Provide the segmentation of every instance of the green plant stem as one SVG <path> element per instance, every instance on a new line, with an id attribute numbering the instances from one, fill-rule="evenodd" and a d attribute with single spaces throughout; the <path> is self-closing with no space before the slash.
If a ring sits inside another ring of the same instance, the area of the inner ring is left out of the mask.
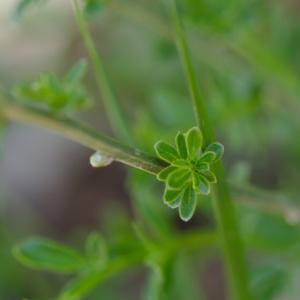
<path id="1" fill-rule="evenodd" d="M 216 164 L 215 171 L 219 182 L 213 187 L 213 203 L 215 216 L 218 224 L 219 233 L 223 248 L 226 267 L 229 279 L 229 283 L 232 297 L 229 299 L 242 300 L 247 300 L 251 299 L 248 283 L 247 272 L 247 268 L 244 250 L 239 231 L 233 203 L 224 173 L 223 167 L 221 162 Z M 191 59 L 180 18 L 178 14 L 175 0 L 167 0 L 168 9 L 172 20 L 174 31 L 174 35 L 184 70 L 192 100 L 195 113 L 196 120 L 203 133 L 206 144 L 208 144 L 215 141 L 215 136 L 205 105 L 204 100 L 199 90 Z"/>
<path id="2" fill-rule="evenodd" d="M 77 142 L 85 146 L 100 152 L 105 155 L 115 160 L 135 168 L 140 169 L 149 173 L 155 174 L 160 171 L 165 164 L 161 161 L 138 150 L 120 143 L 111 138 L 101 134 L 96 131 L 67 118 L 52 114 L 43 110 L 18 104 L 14 104 L 10 101 L 0 100 L 0 114 L 5 119 L 39 126 L 48 129 Z"/>
<path id="3" fill-rule="evenodd" d="M 84 43 L 93 66 L 95 77 L 96 83 L 102 97 L 105 107 L 106 112 L 108 116 L 110 123 L 117 137 L 127 144 L 133 144 L 133 139 L 127 124 L 126 119 L 120 107 L 112 88 L 107 75 L 101 58 L 96 48 L 95 44 L 91 35 L 88 29 L 87 23 L 83 11 L 79 5 L 77 0 L 72 0 L 75 15 L 79 29 L 83 39 Z"/>
<path id="4" fill-rule="evenodd" d="M 82 145 L 94 150 L 100 150 L 107 155 L 122 163 L 131 167 L 139 169 L 152 174 L 157 174 L 165 165 L 163 161 L 144 153 L 139 150 L 126 146 L 110 138 L 105 136 L 86 126 L 84 126 L 73 120 L 56 116 L 43 110 L 21 105 L 8 100 L 3 100 L 0 95 L 0 116 L 7 120 L 31 124 L 35 126 L 50 130 L 64 137 L 72 140 Z M 232 183 L 230 185 L 234 192 L 237 200 L 237 204 L 262 210 L 268 213 L 280 214 L 287 219 L 291 216 L 297 216 L 298 223 L 300 220 L 300 209 L 291 205 L 291 201 L 282 195 L 278 195 L 252 186 L 243 186 Z"/>

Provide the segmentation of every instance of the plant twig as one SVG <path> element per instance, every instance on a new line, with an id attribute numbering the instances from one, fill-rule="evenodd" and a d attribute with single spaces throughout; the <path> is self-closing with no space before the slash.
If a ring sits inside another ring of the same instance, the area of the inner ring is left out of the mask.
<path id="1" fill-rule="evenodd" d="M 248 283 L 248 278 L 246 262 L 243 246 L 238 228 L 234 207 L 226 180 L 222 164 L 218 162 L 214 169 L 218 179 L 218 183 L 213 187 L 213 197 L 214 211 L 218 226 L 220 238 L 224 250 L 226 268 L 228 273 L 232 299 L 241 300 L 247 300 L 251 299 Z M 191 59 L 180 18 L 177 11 L 176 0 L 166 0 L 172 21 L 174 32 L 174 36 L 185 74 L 192 100 L 195 113 L 196 120 L 203 133 L 206 145 L 215 141 L 215 137 L 209 117 L 206 110 L 204 100 L 199 90 Z"/>
<path id="2" fill-rule="evenodd" d="M 160 171 L 160 169 L 166 165 L 160 160 L 131 147 L 122 144 L 111 138 L 101 134 L 94 130 L 70 119 L 53 114 L 40 109 L 25 106 L 0 99 L 0 113 L 5 119 L 39 126 L 48 129 L 65 137 L 75 141 L 83 145 L 100 152 L 116 161 L 118 161 L 132 167 L 154 174 Z"/>
<path id="3" fill-rule="evenodd" d="M 133 144 L 132 142 L 133 140 L 131 135 L 127 124 L 126 119 L 120 107 L 112 88 L 107 75 L 101 58 L 96 48 L 95 44 L 91 35 L 88 29 L 85 17 L 82 10 L 79 5 L 77 0 L 73 0 L 72 3 L 73 3 L 74 11 L 78 26 L 84 42 L 85 46 L 87 50 L 94 69 L 95 79 L 99 90 L 101 94 L 110 123 L 115 133 L 124 143 L 129 144 Z"/>
<path id="4" fill-rule="evenodd" d="M 56 116 L 43 110 L 12 103 L 11 101 L 1 99 L 0 95 L 0 115 L 8 120 L 30 124 L 49 130 L 62 136 L 70 139 L 93 150 L 100 150 L 105 154 L 124 164 L 134 168 L 137 168 L 149 173 L 154 174 L 158 173 L 165 165 L 163 161 L 144 153 L 139 150 L 126 146 L 110 138 L 105 136 L 86 126 L 84 126 L 73 120 Z M 281 215 L 289 222 L 295 223 L 300 222 L 300 209 L 296 206 L 292 206 L 291 201 L 285 197 L 259 188 L 250 186 L 246 187 L 230 182 L 230 186 L 234 193 L 238 205 L 253 207 L 264 211 L 268 213 L 273 213 Z"/>

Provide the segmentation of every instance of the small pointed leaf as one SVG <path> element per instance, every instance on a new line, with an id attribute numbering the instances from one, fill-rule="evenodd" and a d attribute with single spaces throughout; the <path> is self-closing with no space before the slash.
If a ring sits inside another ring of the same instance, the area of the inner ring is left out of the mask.
<path id="1" fill-rule="evenodd" d="M 209 183 L 204 176 L 199 175 L 200 182 L 199 187 L 200 193 L 206 195 L 208 195 L 210 192 L 210 185 Z"/>
<path id="2" fill-rule="evenodd" d="M 179 156 L 175 148 L 169 144 L 162 141 L 158 141 L 154 146 L 156 153 L 160 158 L 170 163 L 177 159 L 179 159 Z"/>
<path id="3" fill-rule="evenodd" d="M 178 207 L 179 204 L 181 199 L 182 191 L 183 190 L 171 190 L 166 188 L 164 194 L 164 203 L 169 206 L 169 207 L 174 208 Z"/>
<path id="4" fill-rule="evenodd" d="M 196 164 L 197 171 L 200 172 L 207 170 L 209 170 L 209 166 L 210 167 L 208 163 L 206 162 L 204 162 L 198 161 Z"/>
<path id="5" fill-rule="evenodd" d="M 179 169 L 173 172 L 168 176 L 167 181 L 167 186 L 171 189 L 181 189 L 186 182 L 190 179 L 190 171 L 189 169 L 179 168 Z"/>
<path id="6" fill-rule="evenodd" d="M 187 146 L 188 154 L 190 158 L 194 158 L 198 156 L 201 152 L 201 150 L 203 139 L 202 134 L 199 128 L 197 127 L 193 127 L 187 132 L 186 137 Z"/>
<path id="7" fill-rule="evenodd" d="M 209 183 L 216 183 L 217 181 L 217 179 L 214 173 L 208 170 L 204 170 L 206 171 L 202 171 L 201 174 L 202 175 L 204 176 Z"/>
<path id="8" fill-rule="evenodd" d="M 157 175 L 157 179 L 160 181 L 166 181 L 168 176 L 174 171 L 178 169 L 177 168 L 171 165 L 172 166 L 169 166 L 161 170 Z"/>
<path id="9" fill-rule="evenodd" d="M 184 221 L 189 221 L 193 215 L 195 211 L 196 205 L 196 194 L 194 190 L 193 190 L 191 186 L 188 186 L 184 191 L 180 204 L 179 208 L 179 212 L 180 218 Z"/>
<path id="10" fill-rule="evenodd" d="M 176 140 L 176 142 L 177 150 L 181 158 L 186 159 L 187 157 L 187 147 L 185 137 L 181 132 L 178 132 L 178 133 L 175 140 Z"/>
<path id="11" fill-rule="evenodd" d="M 216 142 L 211 144 L 206 148 L 206 151 L 210 151 L 215 153 L 216 157 L 215 159 L 216 161 L 221 159 L 224 153 L 224 146 L 220 143 Z"/>
<path id="12" fill-rule="evenodd" d="M 188 161 L 183 159 L 177 159 L 179 160 L 174 160 L 176 161 L 172 162 L 172 165 L 179 167 L 188 167 L 189 165 L 188 166 Z"/>
<path id="13" fill-rule="evenodd" d="M 200 157 L 199 162 L 200 163 L 209 163 L 213 162 L 216 158 L 216 154 L 214 152 L 208 151 L 206 152 Z"/>

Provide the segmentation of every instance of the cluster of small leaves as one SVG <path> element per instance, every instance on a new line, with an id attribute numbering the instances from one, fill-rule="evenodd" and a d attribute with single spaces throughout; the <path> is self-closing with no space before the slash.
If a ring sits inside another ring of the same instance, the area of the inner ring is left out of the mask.
<path id="1" fill-rule="evenodd" d="M 18 100 L 29 102 L 42 106 L 56 113 L 64 112 L 72 112 L 87 108 L 92 103 L 83 84 L 82 80 L 86 72 L 87 66 L 86 60 L 82 59 L 71 68 L 63 78 L 58 78 L 55 74 L 49 73 L 45 73 L 38 76 L 38 78 L 32 81 L 24 81 L 17 84 L 14 88 L 14 94 Z"/>
<path id="2" fill-rule="evenodd" d="M 169 144 L 162 141 L 157 142 L 155 145 L 156 152 L 159 157 L 170 164 L 157 175 L 157 179 L 166 183 L 164 195 L 164 202 L 171 208 L 179 208 L 179 214 L 182 220 L 187 221 L 193 216 L 196 206 L 197 194 L 209 195 L 212 183 L 216 183 L 217 179 L 211 169 L 211 165 L 222 157 L 224 150 L 223 144 L 217 143 L 212 143 L 203 150 L 203 139 L 201 131 L 198 127 L 193 127 L 185 134 L 178 132 L 175 140 L 176 148 Z"/>

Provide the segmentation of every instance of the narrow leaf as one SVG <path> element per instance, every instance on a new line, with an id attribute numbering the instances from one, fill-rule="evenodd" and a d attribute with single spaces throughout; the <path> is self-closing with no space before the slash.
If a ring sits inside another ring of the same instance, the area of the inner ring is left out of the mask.
<path id="1" fill-rule="evenodd" d="M 200 161 L 196 162 L 196 167 L 198 172 L 205 171 L 205 170 L 209 170 L 209 166 L 210 167 L 208 163 L 207 162 L 203 162 Z"/>
<path id="2" fill-rule="evenodd" d="M 167 181 L 167 186 L 171 189 L 178 189 L 182 188 L 185 183 L 189 180 L 191 173 L 190 175 L 190 170 L 181 168 L 173 172 L 168 176 Z"/>
<path id="3" fill-rule="evenodd" d="M 203 176 L 199 175 L 200 182 L 199 185 L 199 189 L 201 194 L 208 195 L 210 192 L 210 185 L 206 178 Z"/>
<path id="4" fill-rule="evenodd" d="M 179 131 L 175 139 L 176 143 L 177 150 L 181 158 L 186 159 L 187 157 L 187 147 L 185 137 L 185 136 L 180 132 Z"/>
<path id="5" fill-rule="evenodd" d="M 33 238 L 22 243 L 14 248 L 13 251 L 14 256 L 22 263 L 27 266 L 39 269 L 48 270 L 58 272 L 72 272 L 76 271 L 80 269 L 85 265 L 85 261 L 79 253 L 73 249 L 65 246 L 61 244 L 54 241 L 43 238 Z"/>
<path id="6" fill-rule="evenodd" d="M 221 143 L 215 142 L 217 143 L 213 143 L 209 145 L 206 149 L 206 151 L 210 151 L 215 153 L 216 157 L 215 160 L 220 160 L 222 157 L 224 153 L 224 147 Z"/>
<path id="7" fill-rule="evenodd" d="M 202 171 L 201 174 L 202 175 L 204 176 L 209 183 L 216 183 L 217 181 L 217 179 L 214 173 L 208 170 L 204 170 L 206 171 Z"/>
<path id="8" fill-rule="evenodd" d="M 216 154 L 214 152 L 208 151 L 206 152 L 200 157 L 199 162 L 200 163 L 209 163 L 213 162 L 216 158 Z"/>
<path id="9" fill-rule="evenodd" d="M 189 165 L 188 161 L 183 159 L 180 159 L 176 160 L 173 162 L 172 163 L 173 166 L 182 167 L 188 167 Z"/>
<path id="10" fill-rule="evenodd" d="M 179 156 L 175 148 L 169 144 L 162 141 L 158 141 L 154 146 L 156 153 L 160 158 L 170 163 L 177 159 L 179 159 Z"/>
<path id="11" fill-rule="evenodd" d="M 193 215 L 195 211 L 196 205 L 196 194 L 190 185 L 185 190 L 182 197 L 179 208 L 179 212 L 180 218 L 184 221 L 189 221 Z"/>
<path id="12" fill-rule="evenodd" d="M 166 188 L 164 194 L 163 199 L 164 197 L 164 203 L 170 207 L 173 208 L 177 208 L 179 205 L 181 199 L 182 191 L 183 190 L 171 190 Z"/>
<path id="13" fill-rule="evenodd" d="M 199 186 L 200 182 L 200 181 L 199 177 L 197 173 L 193 173 L 192 176 L 193 189 L 197 190 Z"/>
<path id="14" fill-rule="evenodd" d="M 157 174 L 157 178 L 159 181 L 163 181 L 167 180 L 168 175 L 177 169 L 177 168 L 173 166 L 169 166 L 163 169 Z"/>
<path id="15" fill-rule="evenodd" d="M 186 136 L 187 148 L 188 154 L 190 158 L 194 158 L 198 156 L 201 152 L 201 150 L 203 139 L 202 134 L 199 128 L 197 127 L 193 127 L 187 132 Z"/>

